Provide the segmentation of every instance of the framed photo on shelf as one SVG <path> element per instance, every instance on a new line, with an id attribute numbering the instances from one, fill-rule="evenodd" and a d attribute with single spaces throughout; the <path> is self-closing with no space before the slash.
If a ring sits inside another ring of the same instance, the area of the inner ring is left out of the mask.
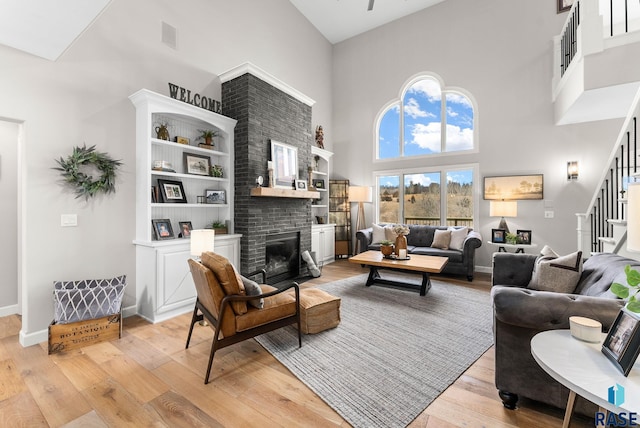
<path id="1" fill-rule="evenodd" d="M 181 182 L 172 180 L 158 179 L 158 185 L 160 189 L 161 202 L 166 203 L 187 203 L 186 194 L 185 196 L 184 188 Z"/>
<path id="2" fill-rule="evenodd" d="M 185 172 L 188 174 L 200 175 L 209 176 L 211 167 L 210 158 L 207 156 L 184 152 L 183 155 Z"/>
<path id="3" fill-rule="evenodd" d="M 152 225 L 154 233 L 155 240 L 161 240 L 174 239 L 174 234 L 172 228 L 170 219 L 152 219 Z"/>
<path id="4" fill-rule="evenodd" d="M 277 141 L 271 140 L 271 159 L 273 166 L 274 186 L 277 187 L 291 189 L 294 184 L 294 180 L 298 178 L 297 148 Z"/>
<path id="5" fill-rule="evenodd" d="M 504 229 L 492 229 L 491 236 L 491 242 L 496 243 L 500 243 L 502 244 L 506 243 L 506 230 Z"/>
<path id="6" fill-rule="evenodd" d="M 179 221 L 180 231 L 178 236 L 181 238 L 189 238 L 192 228 L 193 230 L 191 221 L 181 221 L 180 223 Z"/>
<path id="7" fill-rule="evenodd" d="M 602 345 L 602 351 L 626 377 L 628 375 L 637 358 L 640 351 L 640 315 L 629 311 L 623 308 L 618 314 L 609 332 Z"/>
<path id="8" fill-rule="evenodd" d="M 313 179 L 312 182 L 313 186 L 317 189 L 325 189 L 325 183 L 324 179 Z"/>
<path id="9" fill-rule="evenodd" d="M 295 179 L 295 189 L 298 190 L 307 190 L 307 184 L 306 180 Z"/>
<path id="10" fill-rule="evenodd" d="M 484 177 L 484 189 L 483 196 L 485 200 L 539 200 L 543 199 L 543 174 L 534 174 L 530 175 L 498 176 L 490 176 Z"/>
<path id="11" fill-rule="evenodd" d="M 226 192 L 223 190 L 205 190 L 205 200 L 207 204 L 226 204 Z"/>
<path id="12" fill-rule="evenodd" d="M 517 230 L 517 244 L 530 245 L 531 243 L 531 230 Z"/>

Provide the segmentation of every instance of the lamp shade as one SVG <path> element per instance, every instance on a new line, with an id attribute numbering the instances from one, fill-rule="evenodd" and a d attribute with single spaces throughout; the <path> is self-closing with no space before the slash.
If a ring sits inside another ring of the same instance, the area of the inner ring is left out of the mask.
<path id="1" fill-rule="evenodd" d="M 193 257 L 200 257 L 203 252 L 210 251 L 214 251 L 214 241 L 215 231 L 212 229 L 198 229 L 191 231 L 190 244 L 190 252 Z"/>
<path id="2" fill-rule="evenodd" d="M 496 201 L 492 200 L 490 203 L 490 216 L 495 217 L 517 217 L 517 201 Z"/>
<path id="3" fill-rule="evenodd" d="M 372 203 L 372 188 L 367 186 L 349 186 L 349 202 L 363 202 Z"/>
<path id="4" fill-rule="evenodd" d="M 632 251 L 640 252 L 640 182 L 636 182 L 628 184 L 627 195 L 627 250 Z"/>

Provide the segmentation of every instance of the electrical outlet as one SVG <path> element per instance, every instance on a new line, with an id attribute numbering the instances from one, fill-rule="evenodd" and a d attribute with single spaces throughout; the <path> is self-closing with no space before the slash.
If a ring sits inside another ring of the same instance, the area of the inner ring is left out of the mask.
<path id="1" fill-rule="evenodd" d="M 554 211 L 545 211 L 544 214 L 544 218 L 554 218 Z"/>
<path id="2" fill-rule="evenodd" d="M 64 227 L 74 227 L 78 225 L 77 220 L 77 214 L 62 214 L 61 217 L 61 226 Z"/>

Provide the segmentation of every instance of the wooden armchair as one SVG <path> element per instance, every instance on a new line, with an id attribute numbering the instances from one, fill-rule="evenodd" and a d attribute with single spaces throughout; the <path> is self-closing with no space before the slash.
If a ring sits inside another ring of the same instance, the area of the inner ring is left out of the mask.
<path id="1" fill-rule="evenodd" d="M 273 330 L 292 324 L 297 324 L 299 344 L 301 348 L 301 335 L 299 305 L 300 297 L 298 284 L 294 283 L 282 289 L 263 284 L 259 284 L 260 294 L 248 296 L 242 279 L 231 263 L 221 255 L 206 251 L 201 257 L 201 262 L 192 259 L 188 260 L 197 292 L 197 298 L 186 344 L 188 348 L 195 322 L 205 319 L 214 330 L 214 335 L 204 383 L 208 384 L 214 355 L 217 350 Z M 294 293 L 286 292 L 293 287 Z"/>

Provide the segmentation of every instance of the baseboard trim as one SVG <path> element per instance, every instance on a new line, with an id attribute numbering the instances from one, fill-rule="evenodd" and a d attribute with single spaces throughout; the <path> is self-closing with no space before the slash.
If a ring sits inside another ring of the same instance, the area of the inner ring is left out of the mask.
<path id="1" fill-rule="evenodd" d="M 0 307 L 0 317 L 9 316 L 9 315 L 18 314 L 19 312 L 19 307 L 16 303 L 15 305 L 6 306 L 4 307 Z"/>

